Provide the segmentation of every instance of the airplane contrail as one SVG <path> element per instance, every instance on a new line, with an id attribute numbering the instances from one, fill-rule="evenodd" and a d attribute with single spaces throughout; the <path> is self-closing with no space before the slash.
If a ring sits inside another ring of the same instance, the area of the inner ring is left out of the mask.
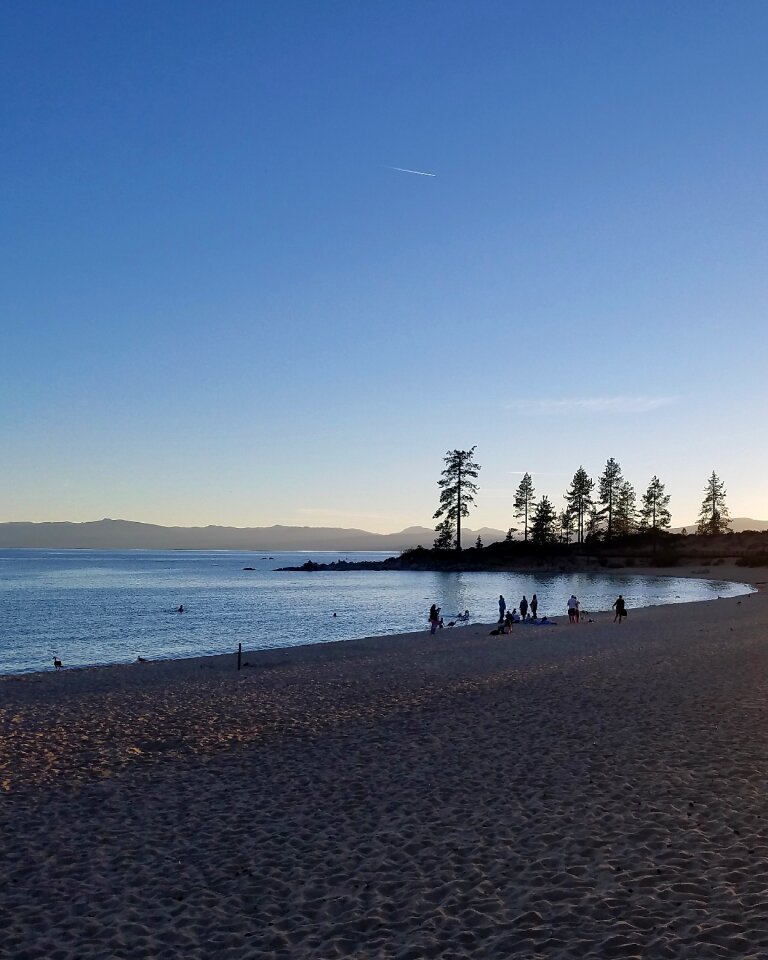
<path id="1" fill-rule="evenodd" d="M 434 173 L 416 170 L 405 168 L 401 168 L 393 166 L 390 166 L 389 169 L 401 172 L 404 172 L 417 175 L 429 177 L 435 177 L 438 176 Z"/>

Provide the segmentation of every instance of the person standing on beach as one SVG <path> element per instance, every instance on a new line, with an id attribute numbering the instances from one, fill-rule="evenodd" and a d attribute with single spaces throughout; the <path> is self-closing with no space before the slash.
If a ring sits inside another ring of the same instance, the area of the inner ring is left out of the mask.
<path id="1" fill-rule="evenodd" d="M 626 606 L 625 601 L 622 595 L 620 594 L 612 606 L 615 611 L 614 622 L 618 620 L 620 624 L 626 615 Z"/>
<path id="2" fill-rule="evenodd" d="M 433 603 L 430 608 L 429 615 L 430 633 L 434 635 L 440 622 L 440 608 Z"/>
<path id="3" fill-rule="evenodd" d="M 504 631 L 507 635 L 512 633 L 513 620 L 513 616 L 511 612 L 507 611 L 505 615 L 504 622 Z"/>
<path id="4" fill-rule="evenodd" d="M 504 621 L 506 606 L 505 598 L 500 594 L 498 603 L 499 611 L 499 617 L 498 622 L 500 623 Z"/>
<path id="5" fill-rule="evenodd" d="M 525 620 L 527 616 L 528 606 L 528 602 L 524 594 L 520 603 L 520 613 L 522 620 Z"/>
<path id="6" fill-rule="evenodd" d="M 537 597 L 536 593 L 534 593 L 530 602 L 530 607 L 532 619 L 537 619 L 537 610 L 538 604 Z"/>
<path id="7" fill-rule="evenodd" d="M 578 608 L 578 601 L 576 597 L 572 594 L 568 600 L 567 605 L 569 620 L 569 622 L 574 623 L 576 622 L 576 616 Z"/>

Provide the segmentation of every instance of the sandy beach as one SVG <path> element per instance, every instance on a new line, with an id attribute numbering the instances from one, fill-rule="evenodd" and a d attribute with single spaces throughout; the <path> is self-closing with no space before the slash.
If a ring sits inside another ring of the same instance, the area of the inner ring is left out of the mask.
<path id="1" fill-rule="evenodd" d="M 580 625 L 516 626 L 511 637 L 489 637 L 489 625 L 246 654 L 239 674 L 232 656 L 0 678 L 0 957 L 15 960 L 182 958 L 313 960 L 387 958 L 766 958 L 768 950 L 768 593 L 761 591 L 744 597 L 631 611 L 620 626 L 605 612 Z M 716 577 L 761 582 L 768 572 L 718 567 Z"/>

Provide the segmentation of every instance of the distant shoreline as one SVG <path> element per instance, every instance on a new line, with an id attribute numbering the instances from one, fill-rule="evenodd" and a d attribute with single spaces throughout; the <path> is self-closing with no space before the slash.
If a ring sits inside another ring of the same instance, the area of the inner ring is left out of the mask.
<path id="1" fill-rule="evenodd" d="M 297 526 L 275 524 L 268 527 L 239 527 L 211 525 L 202 527 L 176 527 L 117 519 L 80 522 L 55 521 L 49 522 L 0 522 L 0 549 L 199 550 L 240 550 L 256 552 L 311 551 L 390 551 L 394 553 L 433 546 L 435 529 L 416 525 L 391 533 L 376 533 L 354 528 Z M 479 538 L 484 545 L 504 543 L 507 531 L 489 527 L 476 529 L 464 528 L 463 544 L 469 553 Z M 748 530 L 747 537 L 762 537 L 763 551 L 768 543 L 768 522 L 736 517 L 732 522 L 736 531 L 725 539 L 742 538 Z M 694 534 L 667 533 L 663 535 L 666 542 L 683 539 L 689 544 L 701 539 Z M 523 540 L 513 540 L 512 544 L 521 545 Z"/>

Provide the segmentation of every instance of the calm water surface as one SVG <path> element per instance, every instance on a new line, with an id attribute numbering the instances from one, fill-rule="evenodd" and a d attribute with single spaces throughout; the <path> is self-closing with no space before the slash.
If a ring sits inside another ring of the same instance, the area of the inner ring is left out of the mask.
<path id="1" fill-rule="evenodd" d="M 575 593 L 586 611 L 608 610 L 619 592 L 625 596 L 629 608 L 750 593 L 751 587 L 722 581 L 606 574 L 533 575 L 510 573 L 371 572 L 277 573 L 275 567 L 341 559 L 382 559 L 387 553 L 278 553 L 267 556 L 241 552 L 80 551 L 0 550 L 0 674 L 50 669 L 55 655 L 68 666 L 135 661 L 138 655 L 151 659 L 208 655 L 236 650 L 239 642 L 247 650 L 397 633 L 425 628 L 428 608 L 435 601 L 447 619 L 468 608 L 472 621 L 489 622 L 496 619 L 500 592 L 510 607 L 517 606 L 522 595 L 538 594 L 540 615 L 563 617 L 568 596 Z M 185 614 L 174 612 L 183 603 Z"/>

